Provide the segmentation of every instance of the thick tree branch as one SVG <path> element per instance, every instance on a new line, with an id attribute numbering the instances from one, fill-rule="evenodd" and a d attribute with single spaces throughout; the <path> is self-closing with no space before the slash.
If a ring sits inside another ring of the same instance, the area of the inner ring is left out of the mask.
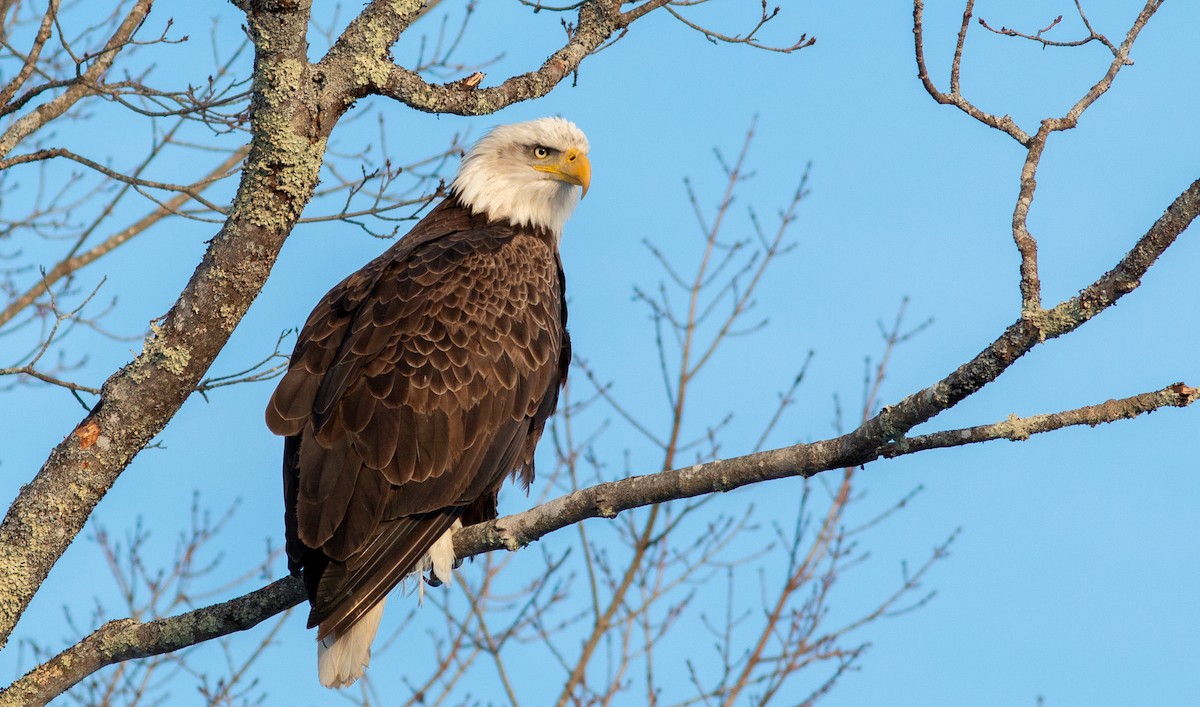
<path id="1" fill-rule="evenodd" d="M 391 59 L 390 48 L 398 39 L 400 35 L 421 13 L 423 3 L 419 0 L 401 0 L 396 2 L 373 0 L 347 27 L 316 67 L 318 73 L 326 83 L 326 95 L 322 101 L 323 111 L 322 120 L 331 128 L 333 122 L 356 100 L 365 96 L 376 86 L 385 80 L 390 71 L 396 68 Z"/>
<path id="2" fill-rule="evenodd" d="M 14 707 L 47 703 L 86 677 L 106 666 L 128 660 L 167 653 L 252 627 L 264 620 L 296 605 L 305 599 L 303 584 L 287 577 L 234 600 L 146 623 L 130 619 L 110 621 L 79 642 L 28 673 L 0 693 L 0 707 Z"/>
<path id="3" fill-rule="evenodd" d="M 970 435 L 972 442 L 1044 432 L 1072 424 L 1097 424 L 1146 413 L 1165 406 L 1188 406 L 1200 398 L 1200 390 L 1180 383 L 1160 391 L 1071 411 L 905 440 L 903 434 L 995 380 L 1007 367 L 1038 344 L 1074 330 L 1139 286 L 1140 280 L 1153 263 L 1200 214 L 1200 183 L 1199 179 L 1188 187 L 1116 266 L 1075 297 L 1034 317 L 1018 320 L 981 353 L 936 384 L 887 407 L 856 430 L 840 437 L 601 484 L 553 500 L 528 511 L 463 529 L 455 535 L 455 554 L 464 558 L 503 548 L 515 550 L 559 529 L 593 517 L 614 517 L 623 510 L 728 490 L 768 480 L 799 476 L 808 477 L 826 470 L 858 466 L 874 460 L 948 445 L 945 436 Z M 259 592 L 272 591 L 272 612 L 281 611 L 304 600 L 299 581 L 284 579 Z M 93 414 L 65 444 L 71 452 L 77 438 L 80 449 L 96 449 L 101 428 L 93 422 Z M 257 592 L 219 606 L 223 616 L 244 616 L 263 596 Z M 211 637 L 238 630 L 270 616 L 266 614 L 236 623 L 218 616 L 212 619 Z M 151 641 L 121 654 L 125 659 L 151 655 L 189 645 L 183 642 L 161 650 Z M 49 673 L 38 668 L 9 689 L 34 689 L 23 682 Z M 190 611 L 188 623 L 204 614 Z M 82 665 L 101 667 L 104 662 L 95 660 Z M 56 676 L 63 688 L 74 683 Z M 75 683 L 87 675 L 82 672 L 71 677 Z M 72 469 L 83 477 L 83 468 Z M 11 519 L 4 520 L 6 533 Z"/>
<path id="4" fill-rule="evenodd" d="M 470 81 L 436 87 L 391 62 L 387 50 L 419 11 L 419 2 L 373 0 L 316 68 L 307 62 L 305 37 L 311 0 L 232 0 L 245 11 L 256 49 L 251 125 L 253 138 L 230 215 L 174 307 L 153 329 L 139 356 L 105 382 L 98 405 L 52 453 L 34 480 L 22 489 L 0 527 L 0 646 L 4 643 L 47 574 L 127 464 L 169 421 L 196 386 L 263 285 L 283 243 L 314 192 L 327 138 L 338 118 L 357 97 L 378 92 L 425 111 L 480 114 L 544 94 L 577 69 L 582 60 L 630 22 L 616 0 L 593 0 L 580 5 L 578 22 L 567 44 L 536 70 L 480 91 Z M 1048 310 L 1032 305 L 989 346 L 938 383 L 885 408 L 853 432 L 832 439 L 606 483 L 556 499 L 531 510 L 463 530 L 454 539 L 460 557 L 521 546 L 589 517 L 613 517 L 623 510 L 728 490 L 770 479 L 813 475 L 825 470 L 857 466 L 876 459 L 949 445 L 954 434 L 974 442 L 1046 431 L 1072 424 L 1095 424 L 1144 413 L 1165 405 L 1189 406 L 1199 397 L 1196 389 L 1179 383 L 1162 391 L 1067 412 L 906 439 L 907 432 L 986 386 L 1040 343 L 1072 331 L 1138 287 L 1146 271 L 1200 213 L 1200 179 L 1185 190 L 1119 264 L 1076 296 Z M 285 579 L 230 602 L 143 624 L 130 620 L 111 622 L 0 693 L 0 704 L 21 704 L 52 698 L 105 664 L 172 651 L 248 627 L 303 600 L 299 581 Z M 972 5 L 969 1 L 956 51 L 951 95 L 938 93 L 925 69 L 921 36 L 921 1 L 913 8 L 919 75 L 931 95 L 1012 136 L 1033 152 L 1032 139 L 1009 119 L 983 114 L 958 94 L 958 67 Z M 1044 122 L 1038 135 L 1070 127 L 1111 82 L 1138 31 L 1159 3 L 1149 2 L 1105 77 L 1064 118 Z M 98 67 L 98 78 L 136 30 L 153 0 L 140 0 L 85 75 Z M 0 136 L 0 157 L 53 116 L 39 108 Z M 62 96 L 89 84 L 81 80 Z"/>
<path id="5" fill-rule="evenodd" d="M 1007 367 L 1038 344 L 1074 330 L 1139 286 L 1141 278 L 1153 263 L 1200 214 L 1200 183 L 1199 179 L 1186 189 L 1116 266 L 1075 297 L 1034 317 L 1018 320 L 981 353 L 936 384 L 887 407 L 853 432 L 836 438 L 605 483 L 552 500 L 528 511 L 463 529 L 455 535 L 455 555 L 466 557 L 503 548 L 515 550 L 559 529 L 593 517 L 614 517 L 623 510 L 728 490 L 768 480 L 799 476 L 808 477 L 827 470 L 857 466 L 878 459 L 940 446 L 936 434 L 904 441 L 903 434 L 995 380 Z M 1178 383 L 1159 392 L 1026 421 L 1019 428 L 1032 434 L 1072 424 L 1092 424 L 1129 417 L 1169 405 L 1185 407 L 1200 397 L 1196 388 Z M 299 580 L 283 579 L 261 591 L 277 591 L 274 613 L 304 600 Z M 100 428 L 86 426 L 87 420 L 66 445 L 78 438 L 80 447 L 96 448 Z M 257 592 L 221 605 L 222 611 L 244 616 L 243 608 L 253 607 L 261 595 Z M 967 431 L 982 441 L 1000 436 L 1016 437 L 1012 421 L 993 427 L 992 433 Z M 210 629 L 214 636 L 239 630 L 242 626 L 216 616 Z M 152 642 L 123 654 L 126 659 L 163 652 Z M 267 614 L 245 621 L 247 626 L 267 618 Z M 64 689 L 72 683 L 65 678 L 55 678 Z M 22 680 L 8 689 L 29 689 Z M 76 682 L 87 675 L 83 673 L 70 677 Z M 46 675 L 39 667 L 29 675 Z M 909 451 L 903 451 L 906 443 L 916 445 Z M 193 612 L 187 616 L 198 618 L 204 614 Z"/>
<path id="6" fill-rule="evenodd" d="M 876 460 L 946 446 L 936 434 L 913 439 L 914 447 L 909 451 L 904 440 L 867 449 L 857 444 L 854 433 L 833 439 L 805 444 L 600 484 L 553 500 L 531 510 L 468 527 L 455 534 L 455 555 L 465 557 L 501 549 L 516 550 L 550 533 L 589 518 L 602 517 L 611 518 L 625 510 L 717 492 L 722 492 L 764 481 L 798 476 L 807 478 L 824 471 L 861 465 Z M 992 436 L 982 432 L 968 444 L 1006 436 L 1011 439 L 1061 428 L 1070 424 L 1095 424 L 1133 417 L 1165 406 L 1186 407 L 1200 398 L 1200 390 L 1178 383 L 1161 391 L 1063 413 L 997 424 Z M 955 431 L 940 434 L 953 435 L 969 431 Z M 1101 420 L 1105 412 L 1112 417 Z"/>
<path id="7" fill-rule="evenodd" d="M 57 446 L 35 478 L 23 488 L 0 525 L 0 646 L 5 642 L 42 581 L 127 464 L 164 427 L 194 389 L 265 282 L 284 240 L 315 187 L 325 141 L 308 133 L 312 124 L 306 107 L 314 103 L 306 81 L 305 38 L 309 4 L 290 3 L 283 9 L 264 1 L 252 4 L 247 23 L 256 40 L 255 96 L 251 109 L 253 140 L 229 218 L 173 308 L 145 341 L 141 354 L 103 384 L 101 398 L 88 416 Z"/>
<path id="8" fill-rule="evenodd" d="M 1015 361 L 1041 343 L 1073 331 L 1140 285 L 1142 276 L 1157 259 L 1200 214 L 1200 180 L 1196 180 L 1176 198 L 1166 211 L 1114 268 L 1072 298 L 1052 308 L 1024 316 L 1006 329 L 1000 337 L 984 350 L 941 381 L 882 410 L 880 414 L 846 437 L 851 444 L 871 448 L 902 437 L 911 429 L 953 406 L 997 378 Z"/>

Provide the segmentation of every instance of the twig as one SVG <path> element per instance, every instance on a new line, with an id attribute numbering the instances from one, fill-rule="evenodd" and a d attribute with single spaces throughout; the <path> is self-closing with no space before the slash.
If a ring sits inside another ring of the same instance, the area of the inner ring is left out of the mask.
<path id="1" fill-rule="evenodd" d="M 963 28 L 960 32 L 951 69 L 952 87 L 950 94 L 943 93 L 937 89 L 929 75 L 924 53 L 923 17 L 924 9 L 924 0 L 914 0 L 914 18 L 913 29 L 918 76 L 929 95 L 940 104 L 953 105 L 971 117 L 1010 136 L 1024 146 L 1028 147 L 1031 137 L 1008 116 L 998 116 L 982 111 L 962 96 L 958 89 L 958 78 L 968 22 L 973 10 L 974 0 L 968 0 L 964 12 Z"/>

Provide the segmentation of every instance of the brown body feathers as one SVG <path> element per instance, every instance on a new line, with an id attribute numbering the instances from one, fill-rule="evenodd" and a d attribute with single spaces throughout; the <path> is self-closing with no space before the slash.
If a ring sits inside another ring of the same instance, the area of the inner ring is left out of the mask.
<path id="1" fill-rule="evenodd" d="M 350 627 L 394 588 L 457 518 L 468 524 L 496 517 L 496 492 L 507 475 L 519 473 L 526 488 L 533 477 L 533 451 L 556 402 L 570 359 L 562 272 L 555 235 L 543 228 L 519 226 L 473 214 L 453 195 L 434 209 L 402 240 L 328 292 L 311 314 L 299 336 L 289 368 L 267 407 L 267 424 L 273 432 L 286 437 L 283 468 L 287 551 L 291 572 L 303 575 L 311 605 L 309 626 L 320 625 L 319 637 Z"/>

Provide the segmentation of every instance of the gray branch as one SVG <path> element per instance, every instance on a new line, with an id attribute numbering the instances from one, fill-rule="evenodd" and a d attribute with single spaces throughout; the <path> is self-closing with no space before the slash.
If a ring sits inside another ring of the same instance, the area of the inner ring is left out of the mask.
<path id="1" fill-rule="evenodd" d="M 238 598 L 171 617 L 143 623 L 132 619 L 111 620 L 79 642 L 33 670 L 0 693 L 0 707 L 14 707 L 46 703 L 101 668 L 123 661 L 167 653 L 249 628 L 300 603 L 305 597 L 302 583 L 291 578 L 285 578 Z"/>
<path id="2" fill-rule="evenodd" d="M 439 85 L 427 83 L 414 71 L 388 63 L 386 73 L 366 72 L 373 82 L 370 91 L 398 100 L 415 109 L 433 113 L 449 113 L 461 115 L 478 115 L 494 112 L 513 103 L 543 96 L 565 78 L 577 70 L 584 59 L 598 48 L 616 32 L 625 28 L 636 19 L 644 15 L 624 16 L 619 12 L 620 3 L 609 0 L 591 0 L 579 8 L 576 24 L 567 43 L 548 58 L 537 70 L 509 78 L 497 86 L 481 89 L 475 88 L 478 80 Z"/>

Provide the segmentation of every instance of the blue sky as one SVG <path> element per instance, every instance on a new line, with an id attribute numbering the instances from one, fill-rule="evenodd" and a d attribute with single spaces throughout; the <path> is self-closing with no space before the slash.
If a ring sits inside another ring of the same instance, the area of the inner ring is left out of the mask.
<path id="1" fill-rule="evenodd" d="M 651 239 L 681 266 L 694 263 L 700 245 L 682 181 L 689 177 L 707 208 L 723 186 L 712 148 L 732 156 L 756 115 L 757 135 L 748 159 L 755 175 L 742 192 L 732 228 L 746 232 L 749 205 L 769 224 L 811 162 L 811 190 L 793 234 L 798 247 L 772 270 L 756 300 L 770 327 L 730 344 L 697 386 L 688 425 L 694 433 L 732 413 L 722 453 L 746 452 L 809 349 L 816 351 L 808 379 L 769 444 L 821 439 L 833 433 L 834 394 L 851 410 L 861 397 L 864 358 L 880 352 L 877 320 L 890 321 L 905 296 L 912 324 L 933 317 L 934 325 L 897 351 L 881 394 L 887 403 L 937 381 L 984 347 L 1018 315 L 1017 256 L 1009 229 L 1023 151 L 1013 140 L 929 99 L 916 77 L 909 8 L 899 3 L 789 3 L 763 36 L 779 44 L 807 31 L 817 44 L 790 56 L 712 44 L 666 16 L 649 16 L 616 45 L 585 62 L 576 84 L 485 118 L 434 117 L 372 98 L 355 109 L 385 113 L 392 152 L 410 160 L 442 147 L 451 135 L 548 114 L 573 118 L 591 138 L 593 188 L 568 226 L 563 246 L 575 349 L 609 380 L 624 403 L 660 426 L 665 416 L 650 322 L 632 289 L 655 286 L 662 274 L 641 241 Z M 938 595 L 920 610 L 874 624 L 858 637 L 873 644 L 857 670 L 843 678 L 824 705 L 1018 705 L 1191 704 L 1200 689 L 1200 630 L 1196 411 L 1169 409 L 1132 421 L 870 463 L 859 475 L 857 517 L 865 520 L 921 485 L 916 501 L 862 541 L 872 558 L 840 580 L 834 612 L 866 610 L 899 581 L 901 561 L 916 564 L 958 527 L 963 533 L 924 584 Z M 1195 135 L 1197 55 L 1193 48 L 1200 7 L 1168 2 L 1141 35 L 1130 65 L 1074 131 L 1054 136 L 1042 163 L 1030 227 L 1038 238 L 1045 301 L 1067 298 L 1111 267 L 1196 175 L 1200 151 Z M 917 431 L 932 431 L 1078 407 L 1183 382 L 1200 385 L 1200 323 L 1194 285 L 1200 250 L 1192 228 L 1149 273 L 1140 289 L 1069 337 L 1042 345 L 985 390 Z M 260 561 L 268 537 L 279 543 L 278 441 L 263 428 L 261 414 L 272 385 L 259 383 L 193 397 L 159 439 L 164 447 L 141 453 L 94 516 L 116 533 L 140 516 L 166 558 L 195 491 L 216 511 L 240 498 L 240 508 L 219 542 L 230 572 Z M 1111 57 L 1101 45 L 1051 50 L 974 28 L 963 64 L 963 92 L 985 110 L 1011 115 L 1030 133 L 1042 117 L 1061 114 L 1102 74 Z M 214 374 L 239 370 L 268 352 L 280 330 L 299 325 L 323 292 L 385 245 L 344 224 L 315 224 L 296 229 L 264 291 L 214 367 Z M 185 222 L 156 230 L 82 276 L 121 304 L 110 325 L 135 333 L 168 308 L 197 262 L 213 227 Z M 0 494 L 10 499 L 82 414 L 68 393 L 22 387 L 4 394 Z M 479 9 L 460 58 L 467 63 L 504 53 L 487 82 L 536 66 L 562 41 L 557 16 L 498 1 Z M 62 559 L 17 630 L 48 642 L 68 637 L 62 606 L 86 615 L 93 594 L 113 596 L 95 545 L 81 537 Z M 272 704 L 343 704 L 293 674 L 307 672 L 313 647 L 297 615 L 257 670 Z M 211 16 L 228 45 L 237 41 L 238 12 L 220 4 L 161 2 L 151 22 L 172 18 L 193 40 L 171 59 L 194 52 L 198 82 L 204 75 Z M 1034 30 L 1062 13 L 1056 39 L 1081 36 L 1072 2 L 977 3 L 976 14 L 995 24 Z M 928 2 L 926 48 L 934 80 L 945 90 L 961 5 Z M 799 484 L 787 481 L 721 496 L 712 512 L 734 513 L 749 504 L 786 524 Z M 636 473 L 655 471 L 653 455 L 614 414 L 598 449 L 617 464 L 626 450 Z M 141 344 L 82 339 L 91 359 L 77 377 L 96 386 Z M 731 34 L 753 23 L 759 3 L 747 0 L 698 9 L 696 17 Z M 1118 42 L 1140 4 L 1110 1 L 1084 4 L 1094 26 Z M 62 126 L 61 137 L 93 155 L 110 130 L 96 120 Z M 341 125 L 334 142 L 347 148 L 374 140 L 374 118 Z M 539 547 L 509 570 L 537 572 Z M 19 675 L 15 649 L 0 656 L 0 670 Z M 501 510 L 523 510 L 529 501 L 508 492 Z M 541 542 L 552 550 L 576 541 L 562 532 Z M 394 53 L 411 62 L 416 43 L 405 37 Z M 145 136 L 118 136 L 132 146 Z"/>

